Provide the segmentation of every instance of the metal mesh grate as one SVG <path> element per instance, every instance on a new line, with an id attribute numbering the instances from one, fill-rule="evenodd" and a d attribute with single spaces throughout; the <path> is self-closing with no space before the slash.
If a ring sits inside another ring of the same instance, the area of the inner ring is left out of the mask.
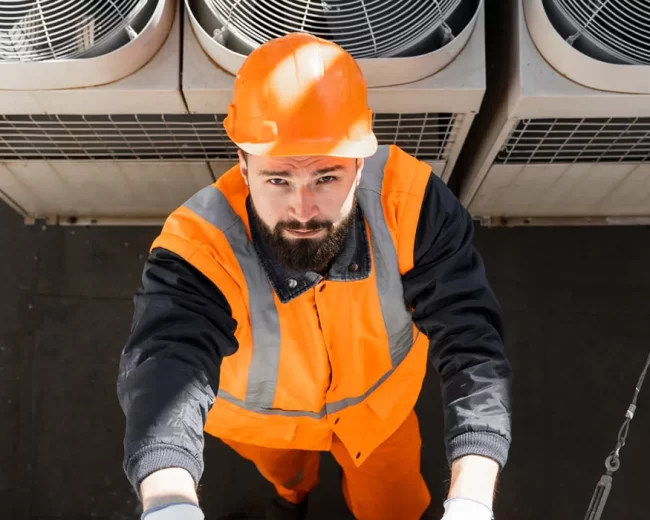
<path id="1" fill-rule="evenodd" d="M 503 164 L 600 162 L 644 162 L 650 159 L 650 117 L 631 118 L 548 119 L 529 119 L 520 121 L 497 156 L 496 162 Z"/>
<path id="2" fill-rule="evenodd" d="M 397 145 L 407 152 L 421 159 L 432 160 L 447 160 L 450 150 L 456 139 L 458 131 L 463 119 L 462 114 L 421 113 L 417 114 L 375 114 L 373 118 L 373 128 L 380 144 L 393 144 Z"/>
<path id="3" fill-rule="evenodd" d="M 470 12 L 473 2 L 458 0 L 332 0 L 315 2 L 311 0 L 201 0 L 207 8 L 198 11 L 215 18 L 228 30 L 228 43 L 233 44 L 236 39 L 250 51 L 268 40 L 293 32 L 307 32 L 323 38 L 334 40 L 356 58 L 390 56 L 409 51 L 431 37 L 441 26 L 451 32 L 447 22 L 462 11 Z M 203 26 L 210 26 L 214 24 L 200 16 Z"/>
<path id="4" fill-rule="evenodd" d="M 225 114 L 182 114 L 178 115 L 0 115 L 0 160 L 203 160 L 236 159 L 237 149 L 227 136 L 222 124 Z M 455 139 L 463 115 L 453 114 L 421 114 L 375 114 L 374 129 L 381 144 L 396 144 L 421 159 L 432 160 L 445 160 Z"/>
<path id="5" fill-rule="evenodd" d="M 544 4 L 555 26 L 571 45 L 595 58 L 616 63 L 633 64 L 650 64 L 650 4 L 645 0 L 544 0 Z"/>
<path id="6" fill-rule="evenodd" d="M 40 61 L 54 59 L 69 59 L 87 55 L 87 51 L 96 46 L 102 49 L 96 52 L 108 52 L 124 44 L 131 24 L 140 29 L 151 16 L 156 3 L 149 0 L 55 0 L 15 0 L 0 2 L 0 61 Z"/>

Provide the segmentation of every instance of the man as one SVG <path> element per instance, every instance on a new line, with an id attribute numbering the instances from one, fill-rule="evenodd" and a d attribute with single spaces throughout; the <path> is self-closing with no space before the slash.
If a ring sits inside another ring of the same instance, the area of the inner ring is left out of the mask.
<path id="1" fill-rule="evenodd" d="M 203 469 L 203 431 L 217 437 L 256 466 L 278 491 L 266 514 L 269 519 L 306 519 L 308 494 L 318 483 L 319 452 L 329 450 L 341 467 L 344 498 L 355 517 L 362 520 L 417 520 L 424 515 L 432 499 L 420 471 L 420 435 L 414 410 L 429 359 L 441 377 L 445 414 L 444 439 L 452 473 L 443 520 L 486 520 L 492 518 L 492 500 L 498 474 L 506 462 L 511 440 L 511 369 L 504 353 L 500 308 L 486 280 L 482 261 L 473 246 L 471 217 L 427 165 L 394 146 L 379 146 L 373 133 L 365 80 L 354 59 L 337 45 L 305 34 L 292 34 L 263 44 L 246 59 L 235 81 L 233 101 L 223 126 L 240 151 L 239 164 L 172 213 L 152 246 L 137 296 L 132 329 L 119 366 L 118 395 L 127 420 L 124 469 L 143 502 L 145 520 L 203 519 L 196 491 Z"/>

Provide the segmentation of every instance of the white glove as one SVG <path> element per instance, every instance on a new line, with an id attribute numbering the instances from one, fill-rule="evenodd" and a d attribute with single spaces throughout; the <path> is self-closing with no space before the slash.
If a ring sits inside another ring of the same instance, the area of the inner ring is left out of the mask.
<path id="1" fill-rule="evenodd" d="M 154 509 L 150 509 L 144 512 L 141 517 L 141 520 L 204 520 L 204 515 L 201 509 L 197 506 L 190 503 L 176 503 Z"/>
<path id="2" fill-rule="evenodd" d="M 444 502 L 445 513 L 442 520 L 494 520 L 492 508 L 484 503 L 472 499 L 460 497 L 455 497 L 449 499 Z"/>

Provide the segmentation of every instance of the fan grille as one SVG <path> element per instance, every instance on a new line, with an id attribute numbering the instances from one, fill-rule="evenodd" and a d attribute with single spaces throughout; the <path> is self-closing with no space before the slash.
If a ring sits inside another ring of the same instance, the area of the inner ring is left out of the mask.
<path id="1" fill-rule="evenodd" d="M 173 114 L 169 115 L 0 115 L 0 160 L 213 160 L 237 158 L 237 149 L 227 136 L 223 127 L 224 114 Z M 420 159 L 441 161 L 447 159 L 463 118 L 462 114 L 375 114 L 374 129 L 380 144 L 396 144 Z"/>
<path id="2" fill-rule="evenodd" d="M 293 32 L 307 32 L 336 42 L 356 58 L 381 57 L 398 55 L 421 44 L 435 33 L 461 4 L 461 0 L 228 0 L 203 0 L 216 18 L 227 28 L 228 32 L 251 50 L 271 39 Z"/>
<path id="3" fill-rule="evenodd" d="M 645 162 L 650 161 L 650 117 L 631 118 L 548 119 L 528 119 L 520 121 L 497 156 L 496 162 L 502 164 L 558 163 Z"/>
<path id="4" fill-rule="evenodd" d="M 616 63 L 650 65 L 650 3 L 646 0 L 544 0 L 547 9 L 561 34 L 580 50 L 595 58 Z"/>
<path id="5" fill-rule="evenodd" d="M 19 0 L 10 2 L 0 2 L 0 61 L 41 61 L 55 59 L 70 59 L 79 57 L 94 46 L 102 45 L 122 31 L 143 8 L 147 4 L 147 0 Z"/>

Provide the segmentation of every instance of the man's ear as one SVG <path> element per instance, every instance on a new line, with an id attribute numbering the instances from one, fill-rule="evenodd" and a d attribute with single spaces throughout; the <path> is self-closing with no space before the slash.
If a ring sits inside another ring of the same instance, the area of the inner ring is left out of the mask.
<path id="1" fill-rule="evenodd" d="M 356 160 L 356 184 L 359 185 L 364 164 L 364 160 L 363 158 L 359 158 L 357 159 Z"/>
<path id="2" fill-rule="evenodd" d="M 245 152 L 239 148 L 238 155 L 240 170 L 242 176 L 246 184 L 248 185 L 248 161 Z"/>

